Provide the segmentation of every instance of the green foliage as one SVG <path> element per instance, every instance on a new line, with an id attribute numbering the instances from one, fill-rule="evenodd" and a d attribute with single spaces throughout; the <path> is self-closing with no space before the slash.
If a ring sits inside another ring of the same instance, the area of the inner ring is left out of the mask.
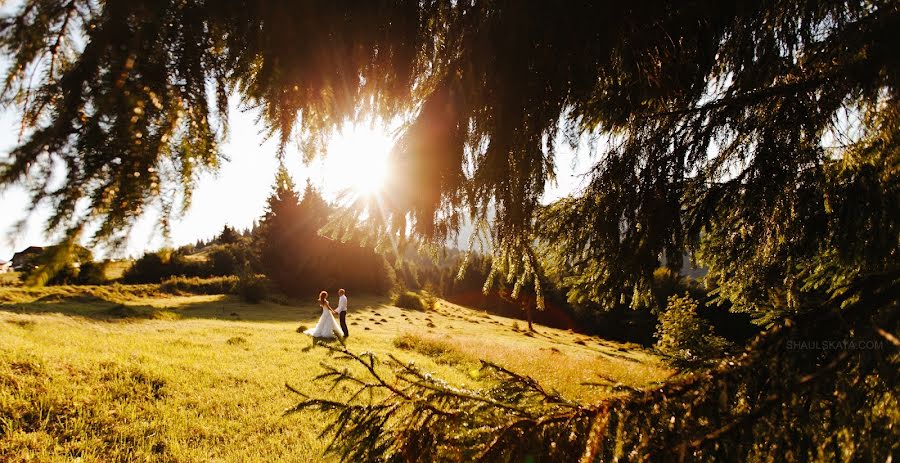
<path id="1" fill-rule="evenodd" d="M 660 312 L 667 306 L 670 297 L 685 293 L 685 286 L 682 281 L 682 279 L 678 273 L 666 267 L 660 267 L 653 272 L 651 290 L 653 306 L 652 308 Z"/>
<path id="2" fill-rule="evenodd" d="M 258 266 L 257 259 L 249 241 L 240 239 L 229 245 L 216 244 L 204 248 L 205 257 L 196 255 L 185 255 L 185 249 L 180 249 L 175 251 L 167 250 L 146 253 L 138 259 L 134 263 L 123 275 L 123 281 L 130 283 L 157 283 L 174 276 L 205 278 L 221 276 L 237 275 L 242 272 L 245 267 L 253 268 Z"/>
<path id="3" fill-rule="evenodd" d="M 123 274 L 123 281 L 134 283 L 139 282 L 159 282 L 172 274 L 168 267 L 168 262 L 164 258 L 168 257 L 167 253 L 161 252 L 153 252 L 151 253 L 146 253 L 135 261 L 131 267 Z"/>
<path id="4" fill-rule="evenodd" d="M 411 310 L 425 311 L 433 309 L 435 304 L 435 299 L 426 292 L 418 293 L 411 291 L 402 291 L 392 297 L 392 304 L 398 307 Z"/>
<path id="5" fill-rule="evenodd" d="M 154 5 L 98 3 L 87 0 L 63 1 L 25 2 L 0 24 L 0 45 L 11 61 L 2 94 L 3 100 L 22 104 L 25 138 L 0 174 L 0 183 L 8 185 L 28 175 L 34 180 L 33 198 L 49 200 L 54 213 L 48 226 L 77 234 L 88 221 L 100 221 L 93 237 L 122 242 L 125 230 L 151 205 L 161 206 L 165 231 L 174 210 L 187 208 L 198 170 L 215 170 L 221 161 L 219 143 L 227 131 L 228 93 L 235 89 L 248 106 L 259 107 L 272 135 L 277 133 L 283 147 L 295 132 L 312 154 L 359 104 L 386 115 L 411 107 L 411 87 L 421 52 L 436 40 L 423 27 L 416 4 L 402 3 L 344 5 L 267 5 L 262 3 L 165 1 Z M 64 163 L 67 177 L 62 188 L 45 188 L 53 160 L 43 155 L 48 152 Z M 85 199 L 90 214 L 75 209 Z M 184 197 L 183 204 L 172 204 L 177 197 Z M 309 47 L 297 54 L 296 46 Z M 343 40 L 331 40 L 338 33 Z"/>
<path id="6" fill-rule="evenodd" d="M 676 363 L 694 365 L 708 362 L 723 356 L 729 346 L 725 339 L 715 334 L 708 322 L 698 315 L 698 303 L 688 295 L 682 296 L 671 296 L 668 301 L 668 305 L 665 310 L 660 316 L 656 336 L 658 340 L 656 346 L 657 350 L 673 359 Z"/>
<path id="7" fill-rule="evenodd" d="M 744 9 L 675 7 L 659 20 L 659 34 L 647 33 L 625 55 L 636 61 L 609 68 L 614 74 L 605 93 L 581 113 L 612 136 L 583 194 L 560 201 L 543 211 L 538 220 L 544 240 L 558 256 L 572 300 L 614 305 L 624 295 L 640 305 L 647 296 L 660 255 L 680 256 L 685 247 L 693 248 L 724 299 L 745 311 L 779 311 L 784 304 L 788 314 L 821 303 L 824 294 L 854 272 L 888 271 L 898 251 L 897 201 L 896 138 L 898 115 L 895 85 L 887 84 L 898 69 L 886 48 L 898 16 L 896 5 L 829 2 L 816 4 L 777 2 Z M 678 48 L 663 53 L 662 35 L 679 34 Z M 695 27 L 684 21 L 696 13 L 707 17 Z M 839 273 L 828 271 L 810 280 L 816 269 L 839 268 Z M 875 236 L 874 240 L 857 240 L 851 236 Z M 667 263 L 677 270 L 680 258 Z"/>
<path id="8" fill-rule="evenodd" d="M 343 348 L 333 348 L 335 361 L 357 366 L 329 366 L 316 380 L 351 388 L 355 393 L 347 400 L 310 397 L 290 387 L 304 399 L 288 412 L 315 409 L 333 417 L 327 432 L 334 436 L 327 450 L 345 460 L 362 462 L 401 461 L 411 455 L 420 460 L 448 462 L 585 461 L 746 461 L 829 462 L 853 448 L 851 460 L 885 461 L 897 450 L 898 429 L 887 424 L 899 419 L 900 400 L 895 387 L 900 364 L 900 343 L 891 333 L 900 329 L 896 298 L 900 283 L 897 274 L 878 276 L 858 302 L 835 299 L 817 313 L 784 323 L 757 338 L 744 354 L 724 361 L 709 370 L 686 374 L 660 385 L 639 389 L 613 383 L 596 384 L 617 393 L 597 403 L 577 403 L 545 389 L 532 379 L 485 362 L 479 376 L 493 379 L 485 388 L 459 387 L 393 357 L 383 364 L 373 353 L 355 354 Z M 851 328 L 875 306 L 877 326 L 866 322 L 861 330 Z M 695 309 L 695 304 L 683 299 L 675 310 Z M 402 344 L 417 345 L 408 339 Z"/>
<path id="9" fill-rule="evenodd" d="M 109 280 L 107 276 L 109 261 L 97 262 L 92 261 L 88 262 L 82 263 L 78 270 L 77 283 L 85 285 L 101 285 L 107 283 Z"/>
<path id="10" fill-rule="evenodd" d="M 232 247 L 226 247 L 217 247 L 209 252 L 208 257 L 211 273 L 215 275 L 235 275 L 242 268 L 244 264 L 236 254 Z"/>
<path id="11" fill-rule="evenodd" d="M 772 326 L 814 313 L 800 334 L 813 335 L 838 310 L 858 309 L 838 338 L 870 331 L 885 303 L 861 305 L 873 295 L 893 291 L 900 247 L 900 107 L 898 103 L 900 8 L 895 0 L 724 2 L 718 0 L 613 2 L 475 1 L 317 3 L 222 1 L 105 2 L 49 0 L 25 2 L 0 24 L 0 47 L 11 57 L 1 98 L 22 108 L 23 140 L 0 168 L 0 186 L 28 179 L 33 204 L 50 203 L 49 229 L 66 233 L 66 242 L 34 278 L 41 284 L 62 269 L 84 229 L 97 222 L 93 238 L 119 243 L 147 206 L 160 206 L 164 231 L 179 196 L 189 200 L 197 169 L 215 169 L 231 89 L 256 108 L 282 146 L 296 133 L 310 156 L 321 150 L 325 138 L 351 116 L 412 114 L 392 155 L 393 175 L 379 201 L 360 199 L 352 211 L 373 229 L 405 243 L 408 233 L 438 242 L 458 231 L 465 218 L 492 227 L 492 279 L 511 285 L 514 298 L 531 283 L 540 302 L 543 268 L 553 268 L 572 302 L 609 309 L 625 303 L 637 308 L 652 303 L 653 273 L 666 255 L 669 268 L 678 269 L 684 249 L 694 251 L 720 299 Z M 519 390 L 503 413 L 483 408 L 503 397 L 486 393 L 471 401 L 409 368 L 405 385 L 423 388 L 410 403 L 406 392 L 387 388 L 389 400 L 383 408 L 318 402 L 314 404 L 338 413 L 339 427 L 350 424 L 343 449 L 354 460 L 437 458 L 442 448 L 492 461 L 538 455 L 550 460 L 572 460 L 581 454 L 566 443 L 585 447 L 584 459 L 623 457 L 696 460 L 823 460 L 821 448 L 846 449 L 884 461 L 898 436 L 874 404 L 897 404 L 885 387 L 895 384 L 896 357 L 874 352 L 785 354 L 783 333 L 757 345 L 746 363 L 598 409 L 566 406 L 535 389 Z M 367 275 L 386 275 L 377 259 L 351 245 L 333 248 L 316 244 L 347 263 L 340 274 L 327 270 L 321 254 L 274 246 L 288 257 L 269 274 L 283 288 L 302 288 L 304 275 L 322 275 L 321 288 L 352 279 L 362 288 Z M 564 137 L 574 146 L 584 139 L 599 140 L 588 182 L 580 193 L 541 209 L 539 201 L 554 173 L 555 141 Z M 403 413 L 399 428 L 378 427 L 390 409 Z M 65 179 L 50 188 L 55 162 L 64 165 Z M 896 321 L 889 318 L 887 339 L 896 339 Z M 292 261 L 308 271 L 288 273 Z"/>
<path id="12" fill-rule="evenodd" d="M 62 285 L 73 284 L 77 282 L 79 275 L 79 268 L 70 263 L 66 263 L 48 280 L 47 280 L 45 284 L 50 285 Z M 36 271 L 40 272 L 40 267 L 36 267 Z M 36 283 L 38 282 L 32 279 L 32 283 Z"/>
<path id="13" fill-rule="evenodd" d="M 235 276 L 226 276 L 207 278 L 176 276 L 166 278 L 160 284 L 160 290 L 164 292 L 176 294 L 182 293 L 199 294 L 233 294 L 237 293 L 239 286 L 239 278 Z"/>
<path id="14" fill-rule="evenodd" d="M 262 119 L 283 144 L 296 133 L 312 156 L 330 133 L 347 119 L 369 113 L 387 117 L 415 108 L 393 155 L 394 173 L 381 201 L 362 200 L 355 209 L 375 228 L 405 238 L 406 231 L 438 241 L 459 231 L 467 207 L 476 224 L 492 224 L 497 261 L 514 290 L 533 279 L 540 302 L 540 263 L 531 250 L 533 228 L 556 253 L 571 300 L 609 306 L 626 298 L 636 305 L 646 303 L 660 255 L 680 256 L 685 247 L 694 248 L 722 295 L 740 310 L 768 310 L 786 300 L 790 311 L 801 310 L 854 273 L 885 271 L 898 255 L 897 152 L 896 56 L 889 44 L 897 42 L 895 2 L 776 2 L 741 5 L 705 0 L 698 3 L 665 2 L 629 7 L 594 2 L 565 6 L 533 1 L 512 8 L 496 2 L 405 2 L 371 5 L 302 7 L 231 1 L 162 2 L 149 9 L 138 5 L 53 1 L 25 3 L 0 26 L 0 46 L 12 57 L 2 97 L 22 106 L 25 136 L 0 173 L 0 184 L 9 185 L 31 175 L 33 201 L 50 200 L 55 213 L 48 226 L 74 237 L 91 221 L 100 221 L 94 237 L 118 242 L 143 210 L 155 203 L 162 208 L 164 230 L 179 192 L 188 201 L 197 169 L 215 169 L 231 88 L 262 113 Z M 556 140 L 570 140 L 607 137 L 584 192 L 538 211 L 545 183 L 552 179 Z M 60 188 L 45 188 L 54 160 L 63 162 L 68 173 Z M 78 203 L 88 204 L 86 214 L 75 214 Z M 841 275 L 816 270 L 840 267 Z M 272 44 L 293 43 L 290 52 Z M 666 263 L 677 269 L 680 257 Z"/>
<path id="15" fill-rule="evenodd" d="M 429 310 L 435 309 L 438 304 L 438 300 L 436 296 L 427 290 L 422 290 L 418 293 L 423 302 L 425 307 Z"/>
<path id="16" fill-rule="evenodd" d="M 221 244 L 225 244 L 225 245 L 237 243 L 241 237 L 234 228 L 225 225 L 222 231 L 215 241 Z"/>
<path id="17" fill-rule="evenodd" d="M 65 239 L 61 243 L 43 249 L 41 253 L 30 258 L 25 265 L 26 271 L 21 275 L 25 284 L 32 286 L 41 286 L 45 284 L 53 285 L 75 283 L 79 274 L 78 266 L 88 263 L 93 261 L 93 255 L 90 250 L 78 244 L 71 239 Z"/>
<path id="18" fill-rule="evenodd" d="M 266 298 L 269 293 L 269 283 L 264 275 L 257 275 L 246 273 L 242 273 L 237 284 L 237 293 L 246 301 L 252 303 L 260 303 Z"/>

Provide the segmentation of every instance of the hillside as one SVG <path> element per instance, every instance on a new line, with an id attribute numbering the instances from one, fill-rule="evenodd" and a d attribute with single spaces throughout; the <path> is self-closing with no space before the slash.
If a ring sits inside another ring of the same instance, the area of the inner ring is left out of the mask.
<path id="1" fill-rule="evenodd" d="M 250 305 L 224 295 L 166 295 L 152 285 L 101 287 L 66 287 L 42 289 L 0 288 L 0 460 L 13 462 L 70 460 L 95 461 L 320 461 L 325 442 L 316 438 L 322 426 L 314 414 L 283 416 L 283 411 L 299 400 L 284 387 L 286 383 L 317 397 L 344 397 L 346 390 L 331 391 L 311 380 L 330 359 L 328 351 L 296 331 L 314 324 L 320 313 L 313 303 L 299 305 L 268 303 Z M 481 387 L 477 360 L 484 358 L 533 377 L 569 396 L 588 400 L 603 397 L 611 389 L 581 384 L 612 382 L 638 387 L 666 379 L 672 372 L 651 354 L 633 345 L 623 345 L 539 326 L 534 334 L 517 331 L 523 323 L 440 301 L 435 311 L 407 311 L 388 305 L 383 298 L 351 297 L 349 350 L 368 351 L 412 361 L 460 386 Z"/>

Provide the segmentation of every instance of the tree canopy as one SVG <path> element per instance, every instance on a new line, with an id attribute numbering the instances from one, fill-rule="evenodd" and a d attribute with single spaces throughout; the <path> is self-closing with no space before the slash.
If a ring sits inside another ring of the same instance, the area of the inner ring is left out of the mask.
<path id="1" fill-rule="evenodd" d="M 404 117 L 407 122 L 392 155 L 392 175 L 381 200 L 362 203 L 359 215 L 380 231 L 438 241 L 455 234 L 465 220 L 490 223 L 498 271 L 520 287 L 543 274 L 535 248 L 543 247 L 574 301 L 640 303 L 659 264 L 678 268 L 686 249 L 707 267 L 718 295 L 770 324 L 796 314 L 808 323 L 773 331 L 737 363 L 696 379 L 588 408 L 566 402 L 525 378 L 508 378 L 509 388 L 481 395 L 453 390 L 412 368 L 398 367 L 413 390 L 380 383 L 394 402 L 367 405 L 312 401 L 302 406 L 333 410 L 352 437 L 341 451 L 362 461 L 400 461 L 418 451 L 438 452 L 440 441 L 488 461 L 510 461 L 539 448 L 547 458 L 581 456 L 585 462 L 634 450 L 635 459 L 660 456 L 671 461 L 751 458 L 801 461 L 825 458 L 823 449 L 861 444 L 849 460 L 883 460 L 896 445 L 896 387 L 900 221 L 900 53 L 900 3 L 890 0 L 737 0 L 548 2 L 535 0 L 378 0 L 350 2 L 219 0 L 30 0 L 0 23 L 0 49 L 11 57 L 1 100 L 22 109 L 23 140 L 0 169 L 0 186 L 28 180 L 34 204 L 47 200 L 55 209 L 48 226 L 75 236 L 97 223 L 94 239 L 115 242 L 150 204 L 175 211 L 174 197 L 189 201 L 196 171 L 219 166 L 230 94 L 261 111 L 262 121 L 282 145 L 299 142 L 307 156 L 317 156 L 330 133 L 347 119 Z M 540 202 L 546 184 L 554 179 L 555 146 L 560 138 L 573 144 L 593 139 L 591 178 L 584 191 L 543 208 Z M 786 333 L 811 337 L 824 319 L 834 339 L 888 342 L 884 350 L 786 353 Z M 402 410 L 408 429 L 381 427 Z M 50 174 L 61 163 L 66 176 L 58 185 Z M 463 424 L 475 425 L 450 442 L 445 439 Z M 375 376 L 375 359 L 358 358 Z M 718 445 L 721 436 L 735 437 L 729 445 Z"/>
<path id="2" fill-rule="evenodd" d="M 490 218 L 497 245 L 520 255 L 528 249 L 544 185 L 554 177 L 554 146 L 559 137 L 598 139 L 592 180 L 583 193 L 542 212 L 543 236 L 567 250 L 563 263 L 573 271 L 571 298 L 605 301 L 633 290 L 640 298 L 662 253 L 676 266 L 685 247 L 698 251 L 724 295 L 756 308 L 776 282 L 792 305 L 803 287 L 824 285 L 816 269 L 836 267 L 866 272 L 883 270 L 897 258 L 897 162 L 898 5 L 892 1 L 753 2 L 683 1 L 592 2 L 410 1 L 330 2 L 29 0 L 0 24 L 0 47 L 12 58 L 1 96 L 23 110 L 23 140 L 0 171 L 2 186 L 28 178 L 34 203 L 47 200 L 55 207 L 48 228 L 78 234 L 87 223 L 99 223 L 93 238 L 116 242 L 149 204 L 164 208 L 163 229 L 180 196 L 187 205 L 198 169 L 213 169 L 222 161 L 219 144 L 227 129 L 228 94 L 236 93 L 247 107 L 259 107 L 266 127 L 285 145 L 296 140 L 314 157 L 331 131 L 348 118 L 406 116 L 408 122 L 393 155 L 393 175 L 378 213 L 367 214 L 383 230 L 439 240 L 456 232 L 467 212 L 476 221 Z M 62 185 L 50 182 L 54 164 L 66 167 Z"/>

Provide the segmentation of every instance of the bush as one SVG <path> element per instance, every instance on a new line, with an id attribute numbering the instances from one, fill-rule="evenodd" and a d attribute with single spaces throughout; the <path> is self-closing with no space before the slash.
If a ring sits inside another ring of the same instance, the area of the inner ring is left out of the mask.
<path id="1" fill-rule="evenodd" d="M 243 266 L 245 256 L 243 250 L 237 248 L 237 245 L 229 246 L 217 246 L 210 251 L 209 256 L 208 271 L 213 275 L 221 276 L 228 275 L 235 275 L 239 273 Z"/>
<path id="2" fill-rule="evenodd" d="M 424 311 L 434 307 L 435 299 L 429 295 L 424 296 L 411 291 L 403 291 L 394 296 L 392 300 L 393 305 L 404 309 Z"/>
<path id="3" fill-rule="evenodd" d="M 252 263 L 253 259 L 252 252 L 245 246 L 239 244 L 219 245 L 208 248 L 208 254 L 207 258 L 185 255 L 184 251 L 163 251 L 148 253 L 137 260 L 134 264 L 123 276 L 124 281 L 131 283 L 158 283 L 175 276 L 204 278 L 237 275 L 244 265 Z"/>
<path id="4" fill-rule="evenodd" d="M 50 278 L 46 282 L 47 285 L 64 285 L 73 284 L 78 281 L 79 270 L 72 263 L 66 264 Z"/>
<path id="5" fill-rule="evenodd" d="M 424 304 L 427 309 L 434 309 L 437 305 L 437 298 L 430 292 L 426 290 L 422 290 L 419 294 L 422 299 Z"/>
<path id="6" fill-rule="evenodd" d="M 157 283 L 172 275 L 169 264 L 169 259 L 161 252 L 155 252 L 151 253 L 147 253 L 135 261 L 133 265 L 123 274 L 123 280 L 129 283 Z"/>
<path id="7" fill-rule="evenodd" d="M 417 352 L 431 358 L 437 363 L 441 363 L 455 365 L 468 360 L 465 356 L 458 351 L 457 348 L 447 341 L 410 334 L 404 334 L 394 339 L 393 343 L 396 348 Z"/>
<path id="8" fill-rule="evenodd" d="M 182 277 L 170 277 L 161 283 L 160 288 L 163 292 L 172 293 L 211 294 L 235 294 L 239 282 L 237 277 L 231 276 L 207 278 L 189 277 Z"/>
<path id="9" fill-rule="evenodd" d="M 108 261 L 102 262 L 89 262 L 83 263 L 80 267 L 76 281 L 78 284 L 87 285 L 102 285 L 108 283 L 107 272 Z"/>
<path id="10" fill-rule="evenodd" d="M 238 294 L 246 301 L 252 303 L 257 303 L 261 302 L 267 297 L 269 285 L 267 280 L 264 275 L 242 274 L 238 282 L 237 289 Z"/>
<path id="11" fill-rule="evenodd" d="M 712 328 L 707 321 L 698 315 L 698 302 L 689 296 L 670 296 L 666 310 L 660 317 L 655 337 L 659 340 L 656 345 L 657 350 L 670 357 L 677 363 L 689 365 L 702 364 L 721 356 L 729 346 L 728 340 L 714 334 Z"/>
<path id="12" fill-rule="evenodd" d="M 651 287 L 652 300 L 649 308 L 652 314 L 657 314 L 665 310 L 668 302 L 671 297 L 684 294 L 689 294 L 693 299 L 702 300 L 706 297 L 706 290 L 695 280 L 681 275 L 677 272 L 665 267 L 659 267 L 653 273 Z"/>

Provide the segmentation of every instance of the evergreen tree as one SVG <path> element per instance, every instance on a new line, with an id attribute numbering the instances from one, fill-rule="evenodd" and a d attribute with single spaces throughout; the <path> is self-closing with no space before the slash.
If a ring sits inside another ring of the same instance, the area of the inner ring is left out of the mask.
<path id="1" fill-rule="evenodd" d="M 205 1 L 107 2 L 49 0 L 26 2 L 0 25 L 0 47 L 12 57 L 2 98 L 22 104 L 24 138 L 0 173 L 0 184 L 8 185 L 30 175 L 34 204 L 46 199 L 55 207 L 48 228 L 79 235 L 88 221 L 99 221 L 94 238 L 117 241 L 150 203 L 159 202 L 165 212 L 175 211 L 173 189 L 189 201 L 196 170 L 217 167 L 230 88 L 262 111 L 263 120 L 284 144 L 295 133 L 313 157 L 325 138 L 347 118 L 366 113 L 389 117 L 405 110 L 415 111 L 397 146 L 384 200 L 367 216 L 383 230 L 439 240 L 458 231 L 465 212 L 492 223 L 497 249 L 527 257 L 540 196 L 553 175 L 554 143 L 560 137 L 607 136 L 585 194 L 560 203 L 541 217 L 545 239 L 570 251 L 562 262 L 585 278 L 571 277 L 572 298 L 611 303 L 627 293 L 638 304 L 649 295 L 650 280 L 662 254 L 677 256 L 690 247 L 709 269 L 722 294 L 746 310 L 766 309 L 783 300 L 794 312 L 858 272 L 880 272 L 893 265 L 898 252 L 896 138 L 899 111 L 896 103 L 898 6 L 892 1 L 743 2 L 647 0 L 636 3 L 592 2 L 562 5 L 539 2 L 376 1 L 346 5 L 305 2 Z M 43 188 L 55 159 L 64 162 L 68 174 L 61 188 Z M 75 205 L 85 201 L 90 214 L 76 214 Z"/>
<path id="2" fill-rule="evenodd" d="M 309 236 L 316 235 L 322 227 L 326 225 L 332 212 L 332 208 L 323 198 L 320 193 L 312 184 L 311 180 L 307 179 L 302 198 L 298 205 L 299 223 L 299 233 Z"/>
<path id="3" fill-rule="evenodd" d="M 282 166 L 277 173 L 272 195 L 268 199 L 266 212 L 260 223 L 259 243 L 261 263 L 267 275 L 286 293 L 300 297 L 312 297 L 323 288 L 334 292 L 341 286 L 351 288 L 356 294 L 369 293 L 383 294 L 393 287 L 392 275 L 383 258 L 370 247 L 363 246 L 357 241 L 340 242 L 323 236 L 319 231 L 328 221 L 333 209 L 308 179 L 301 199 L 286 169 Z"/>
<path id="4" fill-rule="evenodd" d="M 49 202 L 54 212 L 47 225 L 74 243 L 84 229 L 95 230 L 93 238 L 116 242 L 150 204 L 162 207 L 164 231 L 178 192 L 189 202 L 196 170 L 217 168 L 230 89 L 262 111 L 263 121 L 283 145 L 296 134 L 312 156 L 348 117 L 413 114 L 392 156 L 393 173 L 380 202 L 359 205 L 379 231 L 439 241 L 457 232 L 465 217 L 491 223 L 497 257 L 493 273 L 519 286 L 541 280 L 540 244 L 557 263 L 571 299 L 608 307 L 624 301 L 639 307 L 651 297 L 652 273 L 662 262 L 676 270 L 686 249 L 706 266 L 720 296 L 774 329 L 739 360 L 701 376 L 594 406 L 572 404 L 524 379 L 500 372 L 508 385 L 482 395 L 458 393 L 408 367 L 406 389 L 383 387 L 390 401 L 383 406 L 311 402 L 337 412 L 343 439 L 336 445 L 357 461 L 428 459 L 518 460 L 537 454 L 550 460 L 603 459 L 808 461 L 852 453 L 847 459 L 887 461 L 899 440 L 895 423 L 900 241 L 900 106 L 897 95 L 900 79 L 900 3 L 890 0 L 757 1 L 659 0 L 576 2 L 457 0 L 337 2 L 160 0 L 152 1 L 32 0 L 0 22 L 0 46 L 11 58 L 1 98 L 22 108 L 23 141 L 0 169 L 0 186 L 28 178 L 34 204 Z M 538 205 L 546 183 L 553 178 L 554 140 L 601 139 L 586 189 L 545 209 Z M 790 336 L 827 336 L 835 339 L 885 343 L 884 350 L 786 352 Z M 57 162 L 66 166 L 60 188 L 48 187 Z"/>
<path id="5" fill-rule="evenodd" d="M 225 224 L 222 231 L 216 239 L 219 244 L 226 244 L 224 245 L 234 244 L 238 242 L 241 235 L 233 228 Z"/>
<path id="6" fill-rule="evenodd" d="M 257 245 L 260 251 L 260 260 L 263 267 L 270 278 L 282 285 L 286 283 L 284 275 L 287 275 L 295 257 L 294 249 L 295 239 L 300 231 L 299 226 L 301 222 L 299 207 L 299 197 L 294 184 L 286 168 L 281 164 L 277 172 L 272 192 L 268 198 L 266 210 L 259 224 L 259 241 Z"/>

